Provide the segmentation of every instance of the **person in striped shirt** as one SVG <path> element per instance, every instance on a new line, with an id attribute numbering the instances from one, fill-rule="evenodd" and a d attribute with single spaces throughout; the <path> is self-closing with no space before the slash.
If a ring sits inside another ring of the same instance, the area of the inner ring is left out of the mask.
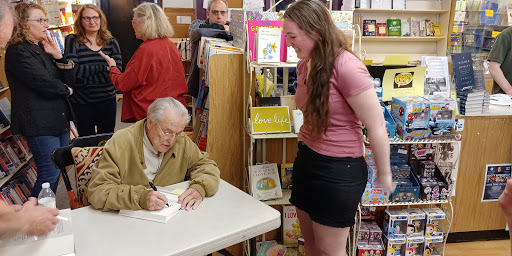
<path id="1" fill-rule="evenodd" d="M 103 58 L 98 52 L 101 51 L 112 57 L 115 61 L 118 68 L 122 68 L 121 50 L 117 40 L 112 35 L 108 29 L 105 14 L 96 6 L 91 4 L 87 4 L 78 11 L 77 18 L 74 25 L 75 34 L 71 34 L 66 37 L 65 44 L 65 49 L 66 57 L 75 63 L 75 76 L 74 93 L 70 100 L 73 105 L 77 120 L 77 128 L 80 136 L 84 136 L 112 132 L 114 131 L 116 114 L 116 90 L 110 78 L 107 64 Z"/>

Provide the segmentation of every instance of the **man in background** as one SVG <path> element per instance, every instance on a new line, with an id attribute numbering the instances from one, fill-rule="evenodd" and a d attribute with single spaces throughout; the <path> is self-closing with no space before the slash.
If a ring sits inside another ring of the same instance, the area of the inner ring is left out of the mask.
<path id="1" fill-rule="evenodd" d="M 198 48 L 202 36 L 223 38 L 227 40 L 232 40 L 233 38 L 229 31 L 228 16 L 228 5 L 226 0 L 209 0 L 206 14 L 207 18 L 207 21 L 199 20 L 194 20 L 189 27 L 189 34 L 191 46 L 191 66 L 187 81 L 188 89 L 188 94 L 196 98 L 197 96 L 200 84 L 199 69 L 197 62 Z"/>
<path id="2" fill-rule="evenodd" d="M 493 78 L 494 82 L 492 90 L 492 94 L 501 93 L 512 95 L 512 27 L 509 27 L 501 32 L 497 37 L 492 47 L 487 59 L 490 61 L 489 66 L 489 70 Z"/>
<path id="3" fill-rule="evenodd" d="M 6 239 L 19 233 L 23 233 L 29 235 L 35 235 L 39 236 L 44 235 L 53 230 L 58 221 L 57 216 L 60 210 L 53 208 L 38 207 L 36 198 L 31 197 L 23 206 L 19 205 L 11 206 L 6 203 L 3 199 L 0 199 L 0 239 Z M 10 3 L 5 0 L 0 0 L 0 50 L 5 50 L 5 49 L 14 29 L 15 21 L 15 13 Z"/>

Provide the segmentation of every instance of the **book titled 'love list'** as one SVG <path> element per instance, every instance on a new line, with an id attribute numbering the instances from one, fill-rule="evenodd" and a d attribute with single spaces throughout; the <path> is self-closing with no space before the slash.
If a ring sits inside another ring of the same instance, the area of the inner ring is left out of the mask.
<path id="1" fill-rule="evenodd" d="M 250 167 L 251 179 L 252 196 L 259 200 L 264 200 L 278 198 L 282 197 L 282 192 L 279 177 L 279 172 L 276 163 L 270 163 L 272 164 L 254 165 Z"/>
<path id="2" fill-rule="evenodd" d="M 165 223 L 171 218 L 176 215 L 181 207 L 181 204 L 177 204 L 178 196 L 166 193 L 162 193 L 168 198 L 169 207 L 165 206 L 160 210 L 155 211 L 151 211 L 143 209 L 144 210 L 120 210 L 118 214 L 124 216 L 135 218 L 152 221 L 163 223 Z"/>

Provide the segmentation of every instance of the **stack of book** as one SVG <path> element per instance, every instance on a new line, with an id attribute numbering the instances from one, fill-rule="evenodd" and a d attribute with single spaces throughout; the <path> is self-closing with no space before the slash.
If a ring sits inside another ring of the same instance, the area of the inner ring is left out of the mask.
<path id="1" fill-rule="evenodd" d="M 460 113 L 463 115 L 477 115 L 487 111 L 489 107 L 490 98 L 489 100 L 489 94 L 482 90 L 476 90 L 472 89 L 474 90 L 469 90 L 457 91 L 457 98 L 459 98 Z"/>

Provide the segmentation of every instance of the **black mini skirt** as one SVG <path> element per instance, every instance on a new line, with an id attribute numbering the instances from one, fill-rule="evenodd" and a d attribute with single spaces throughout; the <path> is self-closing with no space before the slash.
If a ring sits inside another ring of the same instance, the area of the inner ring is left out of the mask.
<path id="1" fill-rule="evenodd" d="M 368 175 L 367 166 L 363 156 L 357 158 L 347 157 L 333 157 L 320 154 L 314 151 L 302 142 L 299 142 L 299 148 L 295 162 L 294 162 L 292 178 L 293 182 L 292 191 L 290 202 L 299 209 L 308 213 L 312 220 L 323 225 L 341 228 L 349 227 L 355 224 L 354 219 L 358 204 L 366 186 Z"/>

